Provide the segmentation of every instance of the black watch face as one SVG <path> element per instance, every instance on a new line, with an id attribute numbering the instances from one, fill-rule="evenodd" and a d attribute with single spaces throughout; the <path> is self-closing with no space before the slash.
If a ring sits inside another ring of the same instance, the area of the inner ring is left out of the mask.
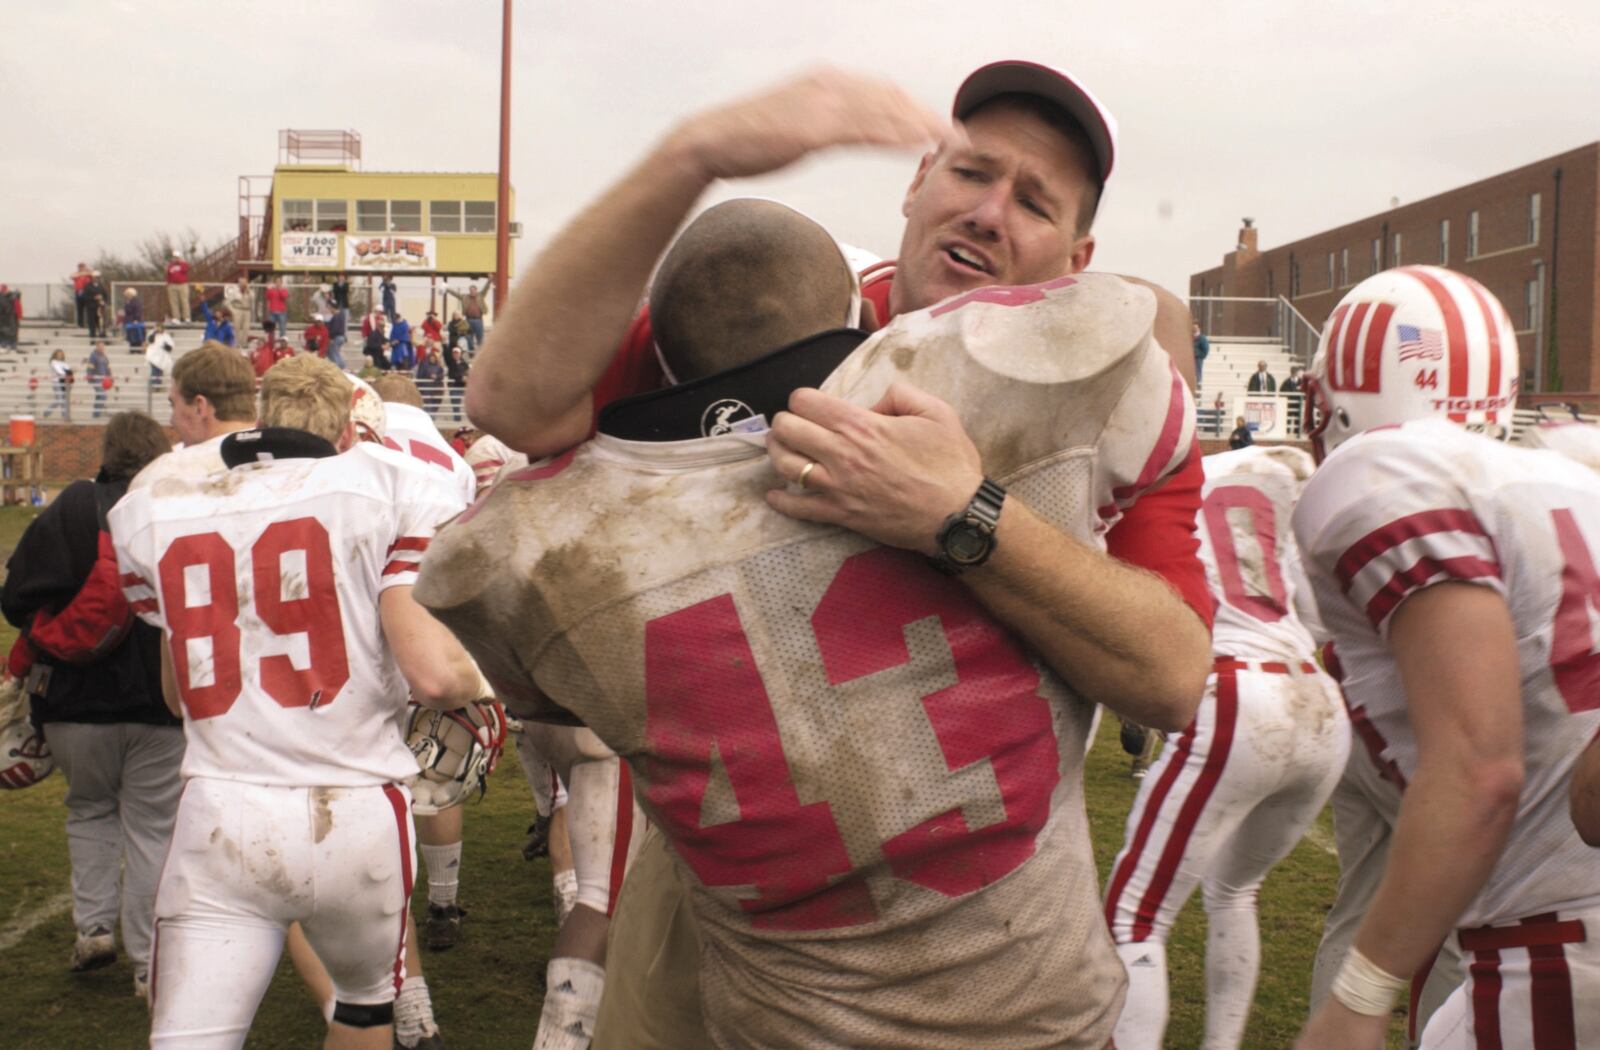
<path id="1" fill-rule="evenodd" d="M 991 537 L 978 526 L 968 522 L 961 522 L 952 527 L 946 537 L 943 545 L 946 555 L 953 561 L 964 564 L 981 560 L 991 545 Z"/>

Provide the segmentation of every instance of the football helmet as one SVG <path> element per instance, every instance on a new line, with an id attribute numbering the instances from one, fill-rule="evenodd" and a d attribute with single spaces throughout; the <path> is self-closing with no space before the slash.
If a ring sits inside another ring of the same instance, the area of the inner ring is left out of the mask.
<path id="1" fill-rule="evenodd" d="M 412 705 L 408 717 L 407 742 L 419 765 L 419 776 L 412 781 L 413 811 L 421 815 L 431 815 L 460 804 L 475 790 L 481 796 L 486 789 L 487 780 L 500 760 L 508 724 L 503 707 L 492 699 L 476 700 L 459 710 L 439 711 Z"/>
<path id="2" fill-rule="evenodd" d="M 381 398 L 372 386 L 355 374 L 346 373 L 352 384 L 351 420 L 356 424 L 357 440 L 381 443 L 386 436 L 386 415 Z"/>
<path id="3" fill-rule="evenodd" d="M 20 679 L 7 675 L 0 679 L 0 789 L 14 789 L 28 787 L 46 778 L 55 769 L 55 761 L 43 736 L 35 730 L 30 719 L 28 698 Z"/>
<path id="4" fill-rule="evenodd" d="M 1427 418 L 1443 418 L 1505 439 L 1510 436 L 1518 387 L 1519 361 L 1515 329 L 1500 302 L 1477 281 L 1456 272 L 1432 266 L 1407 266 L 1381 272 L 1361 282 L 1344 297 L 1325 323 L 1305 387 L 1311 426 L 1306 433 L 1318 461 L 1350 437 L 1374 427 Z"/>

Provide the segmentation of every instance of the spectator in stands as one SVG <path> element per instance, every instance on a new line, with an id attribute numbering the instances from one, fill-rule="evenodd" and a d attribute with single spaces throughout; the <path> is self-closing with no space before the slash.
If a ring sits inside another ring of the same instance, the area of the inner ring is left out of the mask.
<path id="1" fill-rule="evenodd" d="M 373 367 L 383 371 L 388 371 L 390 367 L 388 352 L 389 343 L 385 337 L 381 326 L 374 328 L 366 334 L 364 343 L 363 352 Z"/>
<path id="2" fill-rule="evenodd" d="M 1197 391 L 1201 384 L 1204 362 L 1209 353 L 1209 340 L 1204 334 L 1198 321 L 1194 321 L 1192 326 L 1193 348 L 1195 362 L 1196 382 Z"/>
<path id="3" fill-rule="evenodd" d="M 427 342 L 442 343 L 444 339 L 444 329 L 435 311 L 429 310 L 420 327 L 423 334 L 423 340 Z"/>
<path id="4" fill-rule="evenodd" d="M 95 480 L 72 483 L 27 527 L 12 555 L 0 600 L 5 618 L 24 632 L 36 654 L 32 712 L 67 780 L 66 823 L 76 935 L 70 967 L 74 972 L 100 968 L 116 961 L 114 929 L 120 912 L 123 945 L 133 964 L 135 994 L 147 998 L 155 895 L 182 789 L 183 730 L 162 699 L 158 630 L 134 619 L 123 596 L 115 562 L 98 559 L 104 516 L 139 470 L 171 447 L 160 425 L 143 413 L 118 413 L 104 429 L 101 466 Z"/>
<path id="5" fill-rule="evenodd" d="M 1297 437 L 1300 433 L 1301 416 L 1303 400 L 1303 389 L 1302 368 L 1298 366 L 1291 366 L 1290 373 L 1279 389 L 1279 394 L 1294 395 L 1287 398 L 1287 415 L 1286 420 L 1289 432 Z"/>
<path id="6" fill-rule="evenodd" d="M 459 345 L 471 346 L 471 330 L 461 313 L 457 312 L 452 314 L 447 330 L 447 345 L 452 348 Z"/>
<path id="7" fill-rule="evenodd" d="M 175 347 L 173 337 L 167 332 L 164 323 L 156 322 L 145 350 L 145 357 L 150 369 L 149 378 L 152 386 L 160 386 L 164 379 L 166 371 L 172 367 L 173 355 Z"/>
<path id="8" fill-rule="evenodd" d="M 386 317 L 382 308 L 374 307 L 371 312 L 364 316 L 361 327 L 362 336 L 364 340 L 370 337 L 373 331 L 378 331 L 386 334 Z"/>
<path id="9" fill-rule="evenodd" d="M 325 318 L 331 313 L 333 306 L 329 284 L 319 284 L 310 297 L 311 310 L 313 314 L 322 314 Z"/>
<path id="10" fill-rule="evenodd" d="M 86 377 L 90 383 L 94 397 L 94 406 L 92 412 L 92 418 L 98 419 L 102 416 L 107 395 L 109 382 L 112 378 L 110 363 L 105 348 L 105 342 L 96 340 L 87 361 Z"/>
<path id="11" fill-rule="evenodd" d="M 412 341 L 410 325 L 399 313 L 395 311 L 389 334 L 389 350 L 390 364 L 393 369 L 409 371 L 414 368 L 416 361 L 416 353 Z"/>
<path id="12" fill-rule="evenodd" d="M 276 344 L 269 332 L 267 337 L 257 343 L 253 348 L 250 355 L 251 366 L 257 378 L 263 377 L 277 360 L 275 350 Z"/>
<path id="13" fill-rule="evenodd" d="M 390 319 L 398 317 L 397 306 L 397 287 L 391 274 L 384 274 L 380 280 L 380 289 L 383 312 Z"/>
<path id="14" fill-rule="evenodd" d="M 123 293 L 122 325 L 130 352 L 137 352 L 144 346 L 146 333 L 141 302 L 135 288 L 126 288 Z"/>
<path id="15" fill-rule="evenodd" d="M 424 347 L 416 372 L 416 382 L 423 396 L 424 408 L 431 416 L 438 412 L 443 399 L 445 375 L 445 369 L 437 346 L 428 342 Z"/>
<path id="16" fill-rule="evenodd" d="M 23 310 L 21 293 L 10 289 L 6 284 L 0 284 L 0 347 L 18 349 L 20 324 L 23 316 Z"/>
<path id="17" fill-rule="evenodd" d="M 106 288 L 101 279 L 100 271 L 93 269 L 89 283 L 84 286 L 82 294 L 84 302 L 88 333 L 91 338 L 102 338 L 106 334 L 108 299 Z"/>
<path id="18" fill-rule="evenodd" d="M 1247 387 L 1247 392 L 1254 393 L 1271 393 L 1276 392 L 1277 386 L 1275 378 L 1268 371 L 1267 361 L 1258 361 L 1258 369 L 1250 378 Z"/>
<path id="19" fill-rule="evenodd" d="M 333 309 L 346 312 L 345 320 L 348 324 L 348 312 L 350 308 L 350 287 L 348 279 L 345 274 L 341 271 L 330 284 L 330 293 Z"/>
<path id="20" fill-rule="evenodd" d="M 274 323 L 276 338 L 285 339 L 287 335 L 289 294 L 282 276 L 277 276 L 265 291 L 266 315 L 268 320 Z"/>
<path id="21" fill-rule="evenodd" d="M 230 347 L 236 346 L 236 337 L 232 322 L 231 312 L 226 306 L 213 310 L 211 304 L 202 299 L 201 304 L 206 326 L 203 337 L 205 341 L 214 341 Z"/>
<path id="22" fill-rule="evenodd" d="M 52 388 L 54 399 L 52 403 L 42 414 L 43 418 L 48 418 L 53 411 L 60 411 L 63 421 L 71 422 L 69 394 L 71 385 L 74 381 L 73 372 L 66 363 L 64 350 L 58 348 L 52 353 L 50 361 Z"/>
<path id="23" fill-rule="evenodd" d="M 341 308 L 335 308 L 326 323 L 328 338 L 326 358 L 342 370 L 346 368 L 341 349 L 347 340 L 347 328 L 348 310 Z"/>
<path id="24" fill-rule="evenodd" d="M 1224 394 L 1219 390 L 1213 402 L 1213 421 L 1212 425 L 1213 433 L 1219 437 L 1221 436 L 1226 407 Z"/>
<path id="25" fill-rule="evenodd" d="M 1244 416 L 1237 416 L 1236 421 L 1236 426 L 1230 436 L 1229 443 L 1230 450 L 1237 450 L 1254 444 L 1252 429 L 1248 426 Z"/>
<path id="26" fill-rule="evenodd" d="M 264 335 L 263 338 L 265 344 L 269 349 L 276 345 L 278 337 L 277 327 L 275 322 L 269 319 L 264 321 L 263 328 Z"/>
<path id="27" fill-rule="evenodd" d="M 448 376 L 453 417 L 457 420 L 462 419 L 462 403 L 470 369 L 470 365 L 461 346 L 457 344 L 451 348 L 446 367 Z"/>
<path id="28" fill-rule="evenodd" d="M 73 287 L 76 307 L 76 325 L 81 328 L 86 327 L 87 323 L 85 302 L 83 295 L 83 289 L 92 279 L 92 272 L 86 263 L 79 262 L 75 271 L 69 279 Z"/>
<path id="29" fill-rule="evenodd" d="M 273 348 L 273 363 L 295 356 L 295 351 L 291 344 L 285 339 L 280 338 Z"/>
<path id="30" fill-rule="evenodd" d="M 189 311 L 189 283 L 190 267 L 178 250 L 174 249 L 166 269 L 167 319 L 168 325 L 188 322 L 191 315 Z"/>
<path id="31" fill-rule="evenodd" d="M 445 294 L 454 296 L 460 301 L 469 332 L 468 339 L 468 352 L 474 351 L 484 338 L 484 322 L 487 291 L 489 286 L 486 281 L 482 291 L 469 281 L 468 292 L 464 295 L 446 286 Z"/>
<path id="32" fill-rule="evenodd" d="M 329 329 L 325 322 L 323 313 L 313 313 L 311 322 L 302 333 L 303 344 L 306 351 L 321 356 L 327 356 L 329 341 Z"/>
<path id="33" fill-rule="evenodd" d="M 241 275 L 234 284 L 225 286 L 224 295 L 227 305 L 232 314 L 236 329 L 237 345 L 248 345 L 253 311 L 253 293 L 247 277 Z"/>

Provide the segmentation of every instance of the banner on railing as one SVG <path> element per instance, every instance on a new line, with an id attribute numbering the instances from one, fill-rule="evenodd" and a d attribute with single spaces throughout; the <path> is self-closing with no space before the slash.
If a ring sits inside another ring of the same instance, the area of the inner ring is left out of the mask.
<path id="1" fill-rule="evenodd" d="M 1299 394 L 1277 395 L 1248 395 L 1236 398 L 1234 405 L 1234 415 L 1243 417 L 1257 439 L 1284 440 L 1299 438 L 1301 399 Z"/>
<path id="2" fill-rule="evenodd" d="M 336 233 L 307 233 L 285 232 L 280 236 L 280 257 L 282 268 L 310 268 L 330 270 L 339 268 L 339 245 L 340 235 Z"/>
<path id="3" fill-rule="evenodd" d="M 430 236 L 367 237 L 346 234 L 344 248 L 344 268 L 353 271 L 369 270 L 396 271 L 412 270 L 429 271 L 434 270 L 437 257 L 435 238 Z"/>

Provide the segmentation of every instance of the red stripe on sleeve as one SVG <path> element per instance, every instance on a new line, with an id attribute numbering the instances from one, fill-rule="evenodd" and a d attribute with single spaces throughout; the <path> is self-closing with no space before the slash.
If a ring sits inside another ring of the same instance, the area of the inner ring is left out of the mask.
<path id="1" fill-rule="evenodd" d="M 1348 594 L 1354 577 L 1370 562 L 1392 548 L 1415 538 L 1443 532 L 1461 532 L 1481 536 L 1493 542 L 1473 513 L 1464 509 L 1449 508 L 1419 512 L 1396 519 L 1370 532 L 1350 546 L 1335 565 L 1335 573 L 1344 592 Z"/>
<path id="2" fill-rule="evenodd" d="M 149 581 L 139 574 L 133 573 L 127 573 L 121 575 L 119 579 L 121 586 L 126 588 L 140 586 L 151 587 Z"/>
<path id="3" fill-rule="evenodd" d="M 1159 436 L 1137 479 L 1132 485 L 1114 488 L 1112 497 L 1120 502 L 1135 498 L 1157 481 L 1174 456 L 1182 430 L 1187 390 L 1180 373 L 1172 366 L 1168 410 Z"/>
<path id="4" fill-rule="evenodd" d="M 382 570 L 382 575 L 386 576 L 411 571 L 419 571 L 420 563 L 416 561 L 396 559 L 387 563 Z"/>
<path id="5" fill-rule="evenodd" d="M 156 612 L 158 608 L 158 603 L 156 599 L 142 599 L 142 600 L 131 602 L 129 607 L 134 614 Z"/>
<path id="6" fill-rule="evenodd" d="M 426 550 L 430 540 L 426 537 L 400 537 L 388 548 L 388 554 L 392 555 L 397 551 L 413 551 L 422 552 Z"/>
<path id="7" fill-rule="evenodd" d="M 1365 610 L 1370 622 L 1377 628 L 1407 596 L 1440 575 L 1452 580 L 1469 581 L 1501 578 L 1499 563 L 1472 556 L 1454 558 L 1436 559 L 1424 556 L 1409 568 L 1395 573 L 1390 579 L 1369 601 Z"/>

